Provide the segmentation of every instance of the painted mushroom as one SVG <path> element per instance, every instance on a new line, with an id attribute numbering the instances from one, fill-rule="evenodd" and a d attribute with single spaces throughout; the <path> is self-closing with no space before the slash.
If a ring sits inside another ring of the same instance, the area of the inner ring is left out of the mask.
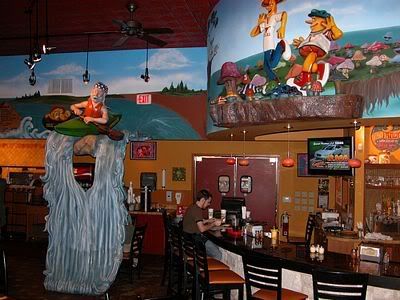
<path id="1" fill-rule="evenodd" d="M 384 67 L 389 61 L 390 59 L 390 57 L 386 56 L 388 55 L 382 54 L 380 56 L 379 54 L 379 59 L 383 64 Z"/>
<path id="2" fill-rule="evenodd" d="M 341 49 L 339 45 L 336 41 L 331 41 L 330 46 L 329 52 L 333 54 L 340 50 Z"/>
<path id="3" fill-rule="evenodd" d="M 327 62 L 330 64 L 332 70 L 336 68 L 337 66 L 338 65 L 344 62 L 346 58 L 335 56 L 334 55 L 330 57 Z"/>
<path id="4" fill-rule="evenodd" d="M 370 72 L 371 74 L 376 73 L 376 71 L 377 67 L 382 65 L 382 63 L 379 58 L 378 56 L 374 56 L 371 60 L 367 61 L 366 64 L 367 65 L 371 67 Z"/>
<path id="5" fill-rule="evenodd" d="M 238 70 L 237 65 L 233 62 L 226 62 L 222 65 L 221 70 L 220 79 L 216 82 L 220 85 L 224 84 L 225 85 L 226 93 L 227 93 L 226 97 L 235 97 L 240 98 L 237 93 L 237 83 L 241 81 L 240 80 L 242 76 Z"/>
<path id="6" fill-rule="evenodd" d="M 370 45 L 371 44 L 365 43 L 359 47 L 362 49 L 363 53 L 367 53 L 368 51 L 368 49 Z"/>
<path id="7" fill-rule="evenodd" d="M 325 91 L 324 90 L 322 85 L 320 81 L 314 81 L 313 83 L 312 81 L 311 87 L 310 89 L 314 96 L 319 96 L 321 92 Z"/>
<path id="8" fill-rule="evenodd" d="M 341 72 L 348 80 L 349 77 L 349 72 L 353 70 L 354 70 L 354 63 L 350 60 L 352 59 L 346 59 L 346 60 L 337 66 L 337 70 Z"/>
<path id="9" fill-rule="evenodd" d="M 392 63 L 399 64 L 400 62 L 400 54 L 395 55 L 393 58 L 391 58 L 389 62 Z"/>
<path id="10" fill-rule="evenodd" d="M 366 60 L 366 58 L 363 54 L 361 50 L 356 50 L 352 58 L 350 59 L 355 62 L 355 66 L 356 68 L 360 67 L 361 63 L 361 61 Z"/>

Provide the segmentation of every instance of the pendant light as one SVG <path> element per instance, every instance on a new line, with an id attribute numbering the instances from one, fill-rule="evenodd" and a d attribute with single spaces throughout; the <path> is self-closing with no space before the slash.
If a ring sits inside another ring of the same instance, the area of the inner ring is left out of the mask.
<path id="1" fill-rule="evenodd" d="M 46 29 L 46 41 L 42 46 L 42 51 L 44 55 L 49 54 L 49 52 L 57 48 L 49 46 L 49 42 L 48 25 L 48 0 L 46 0 L 45 5 L 45 11 Z"/>
<path id="2" fill-rule="evenodd" d="M 87 40 L 87 47 L 86 64 L 86 69 L 84 74 L 82 75 L 83 79 L 83 82 L 86 86 L 90 81 L 90 75 L 88 71 L 88 64 L 89 48 L 89 44 L 90 36 L 88 33 Z"/>
<path id="3" fill-rule="evenodd" d="M 34 62 L 37 63 L 41 61 L 42 60 L 40 51 L 39 50 L 39 1 L 37 0 L 36 3 L 36 35 L 34 49 L 32 56 Z"/>
<path id="4" fill-rule="evenodd" d="M 354 147 L 354 150 L 352 154 L 352 158 L 348 160 L 348 165 L 352 168 L 360 168 L 362 164 L 361 160 L 357 159 L 356 156 L 356 147 Z M 354 126 L 354 139 L 355 139 L 355 135 L 357 128 L 360 124 L 360 123 L 356 121 L 358 120 L 354 120 L 353 122 Z M 355 144 L 355 140 L 354 141 L 354 146 Z"/>
<path id="5" fill-rule="evenodd" d="M 233 158 L 232 149 L 231 152 L 230 157 L 226 159 L 226 163 L 229 165 L 234 165 L 235 163 L 235 158 Z M 230 136 L 231 145 L 232 145 L 233 137 L 233 133 L 231 133 Z"/>
<path id="6" fill-rule="evenodd" d="M 145 66 L 145 70 L 144 74 L 143 74 L 140 76 L 146 83 L 149 82 L 150 78 L 149 76 L 148 63 L 148 50 L 149 52 L 148 42 L 146 42 L 146 55 Z"/>
<path id="7" fill-rule="evenodd" d="M 24 60 L 24 64 L 28 67 L 29 70 L 33 70 L 35 67 L 35 62 L 33 61 L 32 52 L 32 9 L 28 9 L 25 13 L 29 14 L 29 58 Z"/>
<path id="8" fill-rule="evenodd" d="M 245 150 L 246 134 L 246 130 L 241 131 L 243 132 L 243 157 L 239 159 L 238 160 L 238 164 L 241 166 L 248 166 L 249 164 L 249 160 L 245 158 Z"/>
<path id="9" fill-rule="evenodd" d="M 288 123 L 286 127 L 287 129 L 287 156 L 282 162 L 282 166 L 285 167 L 289 168 L 294 166 L 295 162 L 294 161 L 290 156 L 289 139 L 289 132 L 291 128 L 292 128 L 290 124 Z"/>

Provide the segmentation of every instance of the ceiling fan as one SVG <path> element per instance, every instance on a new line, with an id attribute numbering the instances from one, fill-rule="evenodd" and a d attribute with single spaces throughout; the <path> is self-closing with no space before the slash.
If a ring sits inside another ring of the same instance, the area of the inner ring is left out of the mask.
<path id="1" fill-rule="evenodd" d="M 130 13 L 130 20 L 126 21 L 114 19 L 112 20 L 114 24 L 120 26 L 120 32 L 124 35 L 114 43 L 112 47 L 117 47 L 121 46 L 131 37 L 135 37 L 144 40 L 149 43 L 162 47 L 168 44 L 164 41 L 149 35 L 152 34 L 169 34 L 174 32 L 169 28 L 143 28 L 142 24 L 138 21 L 133 19 L 133 14 L 137 7 L 134 3 L 128 4 L 128 9 Z"/>

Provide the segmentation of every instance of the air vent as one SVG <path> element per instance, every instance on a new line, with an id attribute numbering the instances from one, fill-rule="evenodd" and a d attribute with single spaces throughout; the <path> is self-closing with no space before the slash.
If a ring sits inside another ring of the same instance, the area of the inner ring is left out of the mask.
<path id="1" fill-rule="evenodd" d="M 71 93 L 73 92 L 72 83 L 72 79 L 51 79 L 53 80 L 49 80 L 48 91 L 49 94 L 66 94 Z"/>

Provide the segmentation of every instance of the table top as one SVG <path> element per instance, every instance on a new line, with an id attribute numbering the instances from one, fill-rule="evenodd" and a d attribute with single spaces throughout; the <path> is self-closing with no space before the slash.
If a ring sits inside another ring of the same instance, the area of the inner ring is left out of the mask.
<path id="1" fill-rule="evenodd" d="M 370 275 L 369 285 L 392 289 L 400 290 L 400 263 L 379 264 L 365 261 L 353 260 L 350 255 L 325 252 L 324 255 L 313 255 L 306 251 L 305 247 L 279 241 L 274 245 L 271 239 L 266 237 L 258 239 L 249 236 L 234 238 L 224 232 L 218 231 L 208 231 L 206 234 L 209 239 L 219 246 L 234 253 L 241 255 L 267 255 L 282 259 L 283 268 L 291 270 L 311 274 L 313 268 L 325 269 L 338 271 L 366 273 Z"/>

